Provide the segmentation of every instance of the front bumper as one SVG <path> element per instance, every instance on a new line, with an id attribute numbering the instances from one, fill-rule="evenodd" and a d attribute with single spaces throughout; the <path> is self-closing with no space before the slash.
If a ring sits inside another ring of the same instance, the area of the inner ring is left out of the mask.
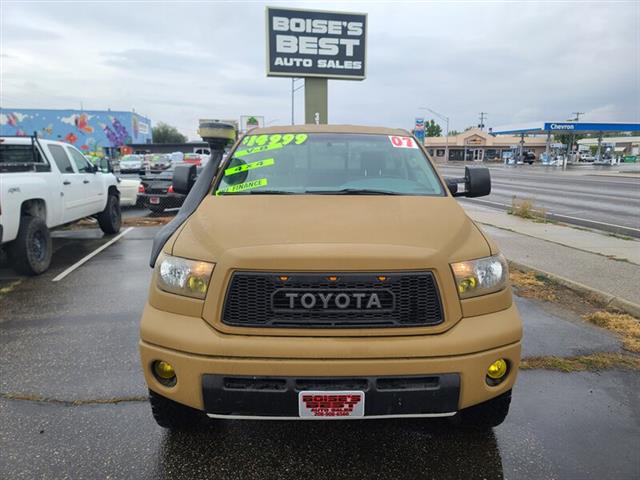
<path id="1" fill-rule="evenodd" d="M 510 390 L 515 383 L 520 359 L 522 327 L 515 304 L 504 311 L 464 318 L 448 331 L 439 334 L 378 337 L 286 337 L 225 334 L 217 331 L 200 318 L 183 316 L 156 309 L 147 304 L 142 318 L 140 350 L 145 379 L 150 389 L 177 402 L 217 415 L 229 414 L 233 409 L 207 401 L 212 390 L 209 376 L 228 377 L 278 377 L 290 382 L 303 378 L 323 379 L 329 383 L 351 378 L 410 376 L 439 376 L 454 374 L 460 378 L 455 411 L 481 403 Z M 155 379 L 150 367 L 156 359 L 172 363 L 177 375 L 177 385 L 167 388 Z M 499 358 L 507 359 L 510 369 L 503 382 L 496 386 L 489 386 L 485 379 L 488 366 Z M 443 397 L 430 397 L 431 393 L 424 397 L 425 407 L 418 414 L 442 413 L 441 402 Z M 247 405 L 256 405 L 255 391 L 236 392 Z M 199 311 L 194 304 L 194 315 Z"/>
<path id="2" fill-rule="evenodd" d="M 448 416 L 457 411 L 460 388 L 460 376 L 456 374 L 445 374 L 426 376 L 356 377 L 340 377 L 336 378 L 228 376 L 207 374 L 203 376 L 203 394 L 205 411 L 212 417 L 231 418 L 295 419 L 299 417 L 299 395 L 305 392 L 363 392 L 365 397 L 364 408 L 364 418 L 376 418 L 414 416 Z M 334 417 L 317 417 L 322 419 L 345 418 L 340 416 Z"/>

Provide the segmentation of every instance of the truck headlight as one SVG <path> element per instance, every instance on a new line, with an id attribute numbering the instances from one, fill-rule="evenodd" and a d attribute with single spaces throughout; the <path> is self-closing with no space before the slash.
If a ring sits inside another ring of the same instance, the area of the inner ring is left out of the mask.
<path id="1" fill-rule="evenodd" d="M 455 279 L 458 292 L 461 299 L 479 296 L 499 291 L 506 287 L 508 275 L 508 266 L 506 260 L 502 254 L 493 256 L 469 261 L 455 263 L 451 264 Z"/>
<path id="2" fill-rule="evenodd" d="M 196 261 L 164 254 L 161 254 L 156 263 L 157 279 L 157 284 L 160 289 L 170 293 L 202 299 L 205 298 L 214 264 L 200 261 Z"/>

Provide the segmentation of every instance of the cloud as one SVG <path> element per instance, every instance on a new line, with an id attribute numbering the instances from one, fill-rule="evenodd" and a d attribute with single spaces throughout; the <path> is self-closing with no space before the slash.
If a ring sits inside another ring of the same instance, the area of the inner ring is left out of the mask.
<path id="1" fill-rule="evenodd" d="M 532 121 L 565 119 L 576 109 L 597 120 L 638 121 L 640 97 L 640 38 L 637 34 L 638 6 L 631 3 L 546 3 L 349 2 L 291 2 L 294 7 L 368 12 L 369 27 L 367 79 L 361 82 L 329 81 L 329 118 L 333 122 L 411 127 L 416 115 L 430 116 L 425 106 L 450 116 L 450 128 L 459 130 L 477 124 L 479 111 L 489 112 L 488 126 Z M 13 3 L 3 6 L 1 40 L 3 104 L 10 100 L 13 107 L 75 108 L 82 102 L 87 109 L 129 110 L 133 108 L 156 122 L 166 121 L 195 138 L 198 118 L 237 118 L 243 114 L 265 115 L 267 122 L 289 123 L 291 115 L 290 79 L 265 77 L 264 2 L 252 2 L 241 5 L 220 2 L 134 3 L 124 5 L 115 3 Z M 295 95 L 296 122 L 303 121 L 304 96 L 302 90 Z"/>

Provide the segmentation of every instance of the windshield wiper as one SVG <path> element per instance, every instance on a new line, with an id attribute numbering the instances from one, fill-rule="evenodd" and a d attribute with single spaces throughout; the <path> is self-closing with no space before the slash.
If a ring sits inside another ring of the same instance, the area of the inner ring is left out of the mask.
<path id="1" fill-rule="evenodd" d="M 297 193 L 295 192 L 288 191 L 274 190 L 250 190 L 245 193 L 254 194 L 262 194 L 273 195 L 271 194 L 280 195 L 292 195 Z"/>
<path id="2" fill-rule="evenodd" d="M 273 195 L 291 195 L 296 194 L 296 192 L 275 190 L 247 190 L 243 191 L 233 192 L 226 191 L 228 192 L 222 191 L 216 194 L 220 195 L 254 195 L 258 194 Z"/>
<path id="3" fill-rule="evenodd" d="M 400 193 L 386 190 L 368 189 L 344 188 L 346 189 L 330 190 L 307 190 L 303 193 L 309 194 L 332 195 L 403 195 Z"/>

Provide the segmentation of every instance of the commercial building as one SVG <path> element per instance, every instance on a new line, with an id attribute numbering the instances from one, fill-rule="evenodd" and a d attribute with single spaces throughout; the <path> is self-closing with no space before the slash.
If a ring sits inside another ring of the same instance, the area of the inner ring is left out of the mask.
<path id="1" fill-rule="evenodd" d="M 498 135 L 491 134 L 478 128 L 473 128 L 456 135 L 445 137 L 426 137 L 424 144 L 427 151 L 433 160 L 440 161 L 447 161 L 445 153 L 448 146 L 449 154 L 448 160 L 455 161 L 502 161 L 504 152 L 512 152 L 520 147 L 522 141 L 523 150 L 533 152 L 537 159 L 545 150 L 546 142 L 544 137 L 525 137 L 506 135 Z"/>
<path id="2" fill-rule="evenodd" d="M 41 138 L 64 141 L 74 145 L 85 152 L 100 155 L 108 153 L 130 143 L 150 143 L 152 138 L 151 123 L 149 119 L 134 112 L 103 110 L 83 110 L 21 109 L 1 108 L 0 113 L 0 135 L 10 135 L 27 136 L 36 133 Z"/>
<path id="3" fill-rule="evenodd" d="M 127 153 L 146 154 L 167 154 L 176 152 L 189 153 L 200 153 L 201 150 L 209 150 L 209 143 L 202 141 L 192 141 L 194 142 L 178 143 L 135 143 L 127 144 Z"/>
<path id="4" fill-rule="evenodd" d="M 626 158 L 630 161 L 635 161 L 640 154 L 640 136 L 616 136 L 614 137 L 602 137 L 600 141 L 601 148 L 605 154 L 618 158 Z M 587 138 L 576 141 L 580 150 L 587 148 L 596 152 L 599 140 L 596 138 Z"/>

